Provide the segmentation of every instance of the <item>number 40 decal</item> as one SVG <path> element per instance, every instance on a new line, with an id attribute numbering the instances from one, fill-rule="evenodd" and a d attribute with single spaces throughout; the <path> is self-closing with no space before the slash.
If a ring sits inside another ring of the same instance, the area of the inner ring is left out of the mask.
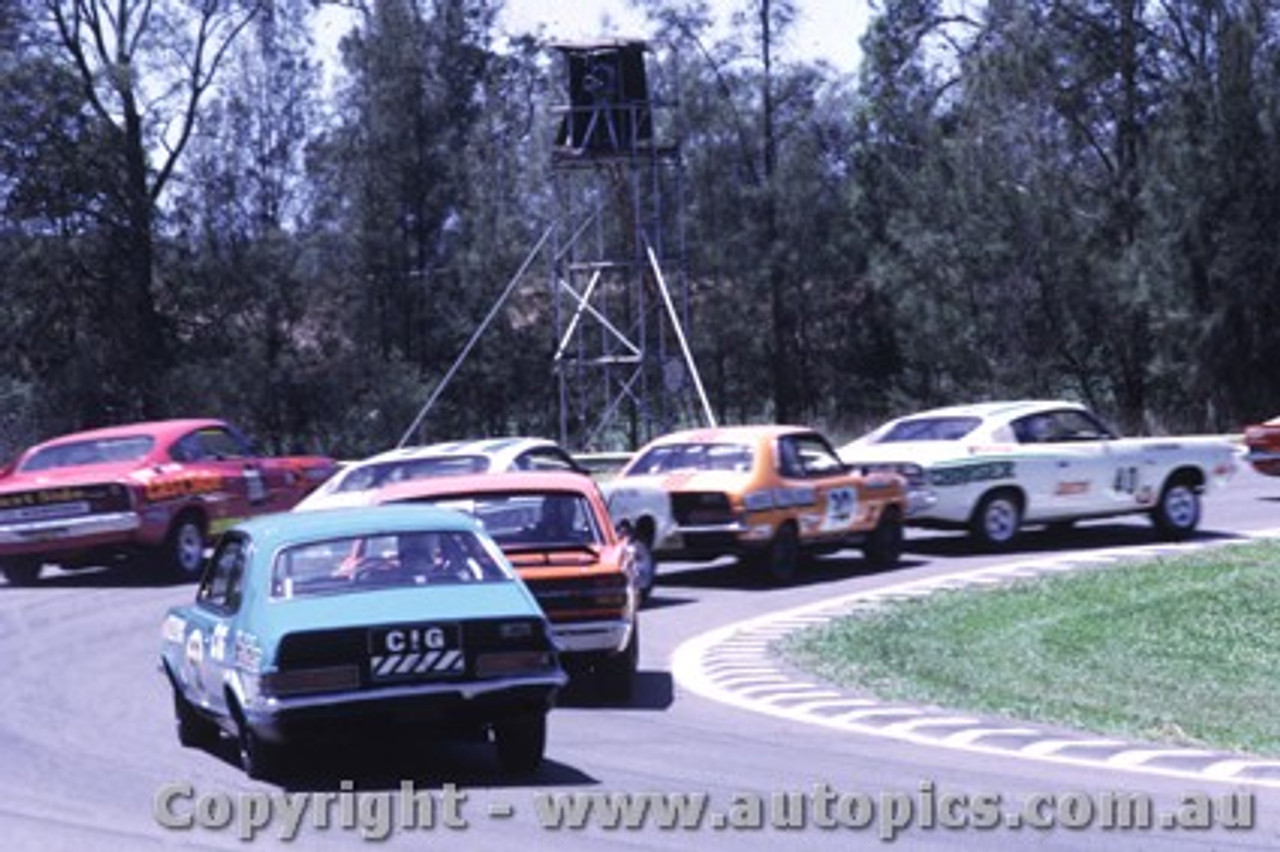
<path id="1" fill-rule="evenodd" d="M 1122 493 L 1133 494 L 1137 492 L 1140 486 L 1139 475 L 1139 468 L 1135 466 L 1119 467 L 1116 471 L 1113 483 L 1113 490 L 1118 493 Z"/>

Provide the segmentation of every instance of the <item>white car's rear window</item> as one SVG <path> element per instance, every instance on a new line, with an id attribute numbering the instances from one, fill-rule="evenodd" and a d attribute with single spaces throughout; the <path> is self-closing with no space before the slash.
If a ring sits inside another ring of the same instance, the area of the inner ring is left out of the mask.
<path id="1" fill-rule="evenodd" d="M 652 448 L 639 458 L 627 471 L 628 476 L 646 475 L 684 470 L 708 470 L 747 471 L 751 469 L 753 461 L 753 452 L 751 446 L 728 443 L 684 443 L 680 444 L 668 444 Z"/>
<path id="2" fill-rule="evenodd" d="M 911 441 L 959 441 L 979 426 L 982 421 L 979 417 L 938 416 L 914 418 L 898 422 L 876 440 L 876 443 L 889 443 Z"/>

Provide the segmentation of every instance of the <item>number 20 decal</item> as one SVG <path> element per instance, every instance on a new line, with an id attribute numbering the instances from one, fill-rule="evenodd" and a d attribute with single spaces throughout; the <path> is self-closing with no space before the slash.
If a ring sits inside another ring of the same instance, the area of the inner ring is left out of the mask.
<path id="1" fill-rule="evenodd" d="M 827 492 L 827 501 L 825 527 L 832 528 L 847 526 L 853 521 L 857 506 L 857 497 L 856 490 L 852 488 L 835 488 Z"/>
<path id="2" fill-rule="evenodd" d="M 1118 493 L 1135 494 L 1138 490 L 1140 485 L 1139 478 L 1139 469 L 1135 466 L 1117 468 L 1113 483 L 1113 490 Z"/>

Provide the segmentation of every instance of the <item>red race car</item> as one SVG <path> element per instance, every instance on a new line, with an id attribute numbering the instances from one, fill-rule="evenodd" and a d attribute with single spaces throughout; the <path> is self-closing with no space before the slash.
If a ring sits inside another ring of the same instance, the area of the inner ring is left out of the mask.
<path id="1" fill-rule="evenodd" d="M 1258 473 L 1273 476 L 1280 476 L 1280 416 L 1262 423 L 1247 426 L 1244 431 L 1244 440 L 1246 447 L 1246 453 L 1244 457 Z"/>
<path id="2" fill-rule="evenodd" d="M 45 563 L 72 569 L 103 565 L 123 557 L 150 553 L 166 573 L 180 579 L 194 579 L 201 569 L 204 547 L 232 524 L 248 516 L 287 510 L 336 471 L 336 461 L 320 456 L 264 457 L 256 454 L 250 441 L 226 422 L 214 419 L 182 419 L 131 424 L 65 435 L 26 449 L 0 476 L 0 570 L 11 585 L 28 585 L 37 581 Z"/>

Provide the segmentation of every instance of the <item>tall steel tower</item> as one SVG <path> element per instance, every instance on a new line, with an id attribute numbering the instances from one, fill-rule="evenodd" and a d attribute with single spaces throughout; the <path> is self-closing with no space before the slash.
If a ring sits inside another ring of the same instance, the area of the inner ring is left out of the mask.
<path id="1" fill-rule="evenodd" d="M 627 450 L 676 427 L 715 423 L 685 332 L 689 308 L 685 256 L 682 164 L 675 101 L 652 97 L 647 67 L 659 68 L 646 41 L 618 40 L 553 46 L 563 58 L 568 102 L 556 105 L 557 131 L 552 152 L 552 174 L 560 218 L 553 232 L 552 299 L 556 336 L 554 369 L 558 384 L 560 441 L 579 450 Z M 673 84 L 678 67 L 673 54 L 665 68 Z"/>

